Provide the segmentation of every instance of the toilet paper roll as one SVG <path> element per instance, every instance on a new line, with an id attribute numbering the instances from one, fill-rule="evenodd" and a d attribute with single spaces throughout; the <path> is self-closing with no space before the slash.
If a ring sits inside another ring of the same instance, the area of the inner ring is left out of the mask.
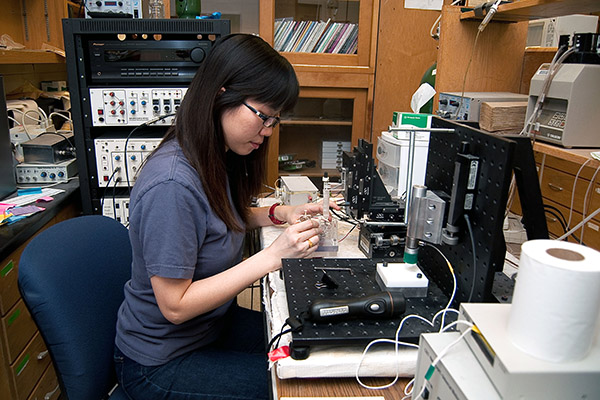
<path id="1" fill-rule="evenodd" d="M 567 242 L 547 240 L 533 240 L 525 242 L 522 246 L 520 262 L 507 329 L 511 342 L 522 351 L 540 359 L 556 362 L 576 361 L 585 357 L 590 349 L 596 334 L 600 312 L 600 252 L 585 246 Z"/>

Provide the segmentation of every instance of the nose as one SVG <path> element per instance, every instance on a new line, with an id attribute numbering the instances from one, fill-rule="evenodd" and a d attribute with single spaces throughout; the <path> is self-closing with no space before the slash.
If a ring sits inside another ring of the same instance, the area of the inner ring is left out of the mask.
<path id="1" fill-rule="evenodd" d="M 263 125 L 259 133 L 262 136 L 269 137 L 273 134 L 274 128 L 272 127 L 266 127 Z"/>

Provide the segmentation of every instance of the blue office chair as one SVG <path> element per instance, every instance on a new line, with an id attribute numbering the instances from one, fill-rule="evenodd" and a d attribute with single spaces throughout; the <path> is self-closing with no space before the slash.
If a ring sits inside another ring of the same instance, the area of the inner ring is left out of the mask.
<path id="1" fill-rule="evenodd" d="M 117 313 L 124 296 L 123 287 L 131 275 L 131 248 L 127 229 L 115 220 L 97 215 L 79 217 L 61 222 L 42 232 L 32 240 L 23 252 L 20 260 L 18 282 L 22 296 L 49 350 L 58 378 L 62 393 L 68 400 L 88 400 L 109 398 L 109 392 L 117 385 L 113 365 L 113 354 Z M 129 399 L 123 390 L 119 386 L 110 394 L 110 399 Z"/>

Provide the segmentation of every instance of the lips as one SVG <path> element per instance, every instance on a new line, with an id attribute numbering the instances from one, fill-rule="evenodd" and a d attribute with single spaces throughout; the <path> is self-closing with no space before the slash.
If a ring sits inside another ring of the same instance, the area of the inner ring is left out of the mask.
<path id="1" fill-rule="evenodd" d="M 259 148 L 262 143 L 254 142 L 250 142 L 251 145 L 255 150 Z"/>

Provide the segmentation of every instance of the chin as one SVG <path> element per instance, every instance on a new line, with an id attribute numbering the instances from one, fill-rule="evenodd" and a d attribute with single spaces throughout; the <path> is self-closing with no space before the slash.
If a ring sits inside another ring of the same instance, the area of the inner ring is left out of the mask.
<path id="1" fill-rule="evenodd" d="M 231 149 L 229 150 L 240 156 L 246 156 L 253 152 L 255 150 L 252 148 L 248 149 Z"/>

